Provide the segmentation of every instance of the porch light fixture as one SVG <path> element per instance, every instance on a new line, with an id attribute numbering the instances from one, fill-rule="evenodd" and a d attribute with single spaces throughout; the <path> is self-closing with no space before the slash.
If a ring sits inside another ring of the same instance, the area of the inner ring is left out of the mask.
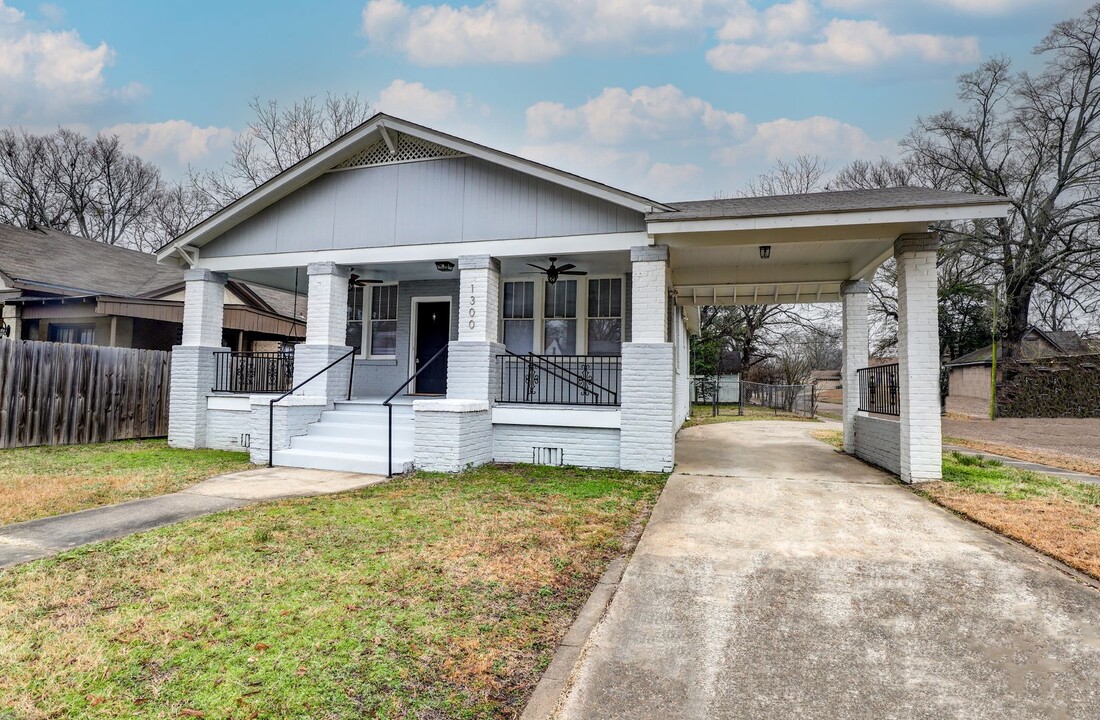
<path id="1" fill-rule="evenodd" d="M 759 248 L 759 255 L 761 259 L 766 260 L 770 258 L 771 252 L 771 246 L 767 245 L 760 245 Z"/>
<path id="2" fill-rule="evenodd" d="M 455 263 L 448 261 L 436 261 L 435 264 L 436 269 L 441 272 L 452 272 L 455 267 Z"/>
<path id="3" fill-rule="evenodd" d="M 10 337 L 11 333 L 11 326 L 6 323 L 0 322 L 0 338 L 5 338 Z"/>

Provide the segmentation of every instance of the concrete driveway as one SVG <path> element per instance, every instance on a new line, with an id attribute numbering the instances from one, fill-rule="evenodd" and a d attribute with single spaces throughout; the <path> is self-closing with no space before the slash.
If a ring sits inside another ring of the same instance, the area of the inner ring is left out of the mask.
<path id="1" fill-rule="evenodd" d="M 1100 718 L 1100 591 L 1038 555 L 941 510 L 879 472 L 808 436 L 822 424 L 764 422 L 701 426 L 682 431 L 677 449 L 679 465 L 657 505 L 606 615 L 593 634 L 557 716 L 561 718 L 1029 718 Z"/>

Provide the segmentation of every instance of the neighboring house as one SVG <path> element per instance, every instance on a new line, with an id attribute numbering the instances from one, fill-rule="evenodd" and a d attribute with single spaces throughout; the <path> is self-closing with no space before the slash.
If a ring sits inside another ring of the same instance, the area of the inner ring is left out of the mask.
<path id="1" fill-rule="evenodd" d="M 810 372 L 809 381 L 818 393 L 829 390 L 840 390 L 843 388 L 841 371 L 839 370 L 813 370 Z"/>
<path id="2" fill-rule="evenodd" d="M 25 229 L 0 224 L 0 333 L 18 339 L 158 350 L 169 350 L 181 341 L 184 316 L 184 270 L 157 262 L 153 255 L 97 242 L 53 230 Z M 304 337 L 305 296 L 294 293 L 233 280 L 224 289 L 225 316 L 219 346 L 246 351 L 277 350 Z"/>
<path id="3" fill-rule="evenodd" d="M 947 411 L 984 416 L 988 415 L 990 404 L 992 361 L 993 355 L 992 346 L 986 346 L 945 363 L 949 376 Z M 1035 359 L 1084 354 L 1098 351 L 1077 333 L 1072 331 L 1045 331 L 1032 325 L 1022 337 L 1017 358 L 1022 359 Z M 997 355 L 999 361 L 1003 356 L 1003 347 L 998 343 Z"/>
<path id="4" fill-rule="evenodd" d="M 688 342 L 702 305 L 844 302 L 845 385 L 856 386 L 856 371 L 868 362 L 867 280 L 886 258 L 896 257 L 899 275 L 900 357 L 908 372 L 899 383 L 901 417 L 871 417 L 847 402 L 844 414 L 848 449 L 899 473 L 906 483 L 940 477 L 936 278 L 937 236 L 929 231 L 934 222 L 1005 216 L 1006 199 L 914 188 L 662 203 L 381 113 L 211 216 L 158 251 L 159 260 L 188 267 L 184 340 L 174 351 L 169 443 L 179 447 L 227 447 L 248 443 L 257 462 L 384 473 L 409 466 L 448 471 L 489 462 L 530 462 L 663 471 L 675 465 L 675 435 L 690 411 Z M 300 386 L 286 400 L 209 392 L 223 328 L 224 285 L 236 278 L 289 289 L 303 272 L 308 275 L 309 312 L 304 343 L 295 347 L 294 378 Z"/>

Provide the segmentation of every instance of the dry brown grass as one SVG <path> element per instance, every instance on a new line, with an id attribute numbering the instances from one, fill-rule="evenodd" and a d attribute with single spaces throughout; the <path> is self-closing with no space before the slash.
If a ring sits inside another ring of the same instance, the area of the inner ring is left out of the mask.
<path id="1" fill-rule="evenodd" d="M 955 437 L 945 437 L 945 443 L 1024 461 L 1077 472 L 1100 475 L 1100 463 L 1081 458 L 1049 452 L 1021 448 L 1001 444 Z"/>
<path id="2" fill-rule="evenodd" d="M 148 440 L 77 446 L 23 448 L 0 450 L 0 525 L 18 522 L 178 491 L 209 477 L 250 467 L 247 454 L 212 450 L 184 450 L 169 448 L 164 440 Z"/>
<path id="3" fill-rule="evenodd" d="M 1019 541 L 1092 577 L 1100 579 L 1100 510 L 1093 506 L 1084 505 L 1061 497 L 1040 497 L 1021 499 L 1011 499 L 993 494 L 972 492 L 944 482 L 921 486 L 921 492 L 938 504 L 961 514 L 992 530 Z"/>

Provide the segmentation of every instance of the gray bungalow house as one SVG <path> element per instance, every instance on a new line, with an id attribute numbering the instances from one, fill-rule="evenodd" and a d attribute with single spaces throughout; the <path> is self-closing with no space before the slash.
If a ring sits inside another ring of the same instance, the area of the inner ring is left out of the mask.
<path id="1" fill-rule="evenodd" d="M 901 325 L 896 380 L 847 395 L 844 414 L 847 447 L 912 482 L 939 478 L 940 446 L 936 304 L 936 238 L 929 225 L 945 221 L 1004 216 L 1005 199 L 910 188 L 744 199 L 659 202 L 381 113 L 197 225 L 159 250 L 159 261 L 187 267 L 183 341 L 173 350 L 170 443 L 182 447 L 250 446 L 255 462 L 384 473 L 415 467 L 450 471 L 495 460 L 668 471 L 676 463 L 674 438 L 689 412 L 688 340 L 701 305 L 830 302 L 844 303 L 845 385 L 856 389 L 868 360 L 867 279 L 887 257 L 898 258 Z M 213 392 L 224 315 L 223 286 L 231 279 L 290 289 L 298 276 L 309 277 L 306 341 L 295 348 L 294 390 L 289 396 Z M 894 403 L 878 397 L 889 386 Z"/>

